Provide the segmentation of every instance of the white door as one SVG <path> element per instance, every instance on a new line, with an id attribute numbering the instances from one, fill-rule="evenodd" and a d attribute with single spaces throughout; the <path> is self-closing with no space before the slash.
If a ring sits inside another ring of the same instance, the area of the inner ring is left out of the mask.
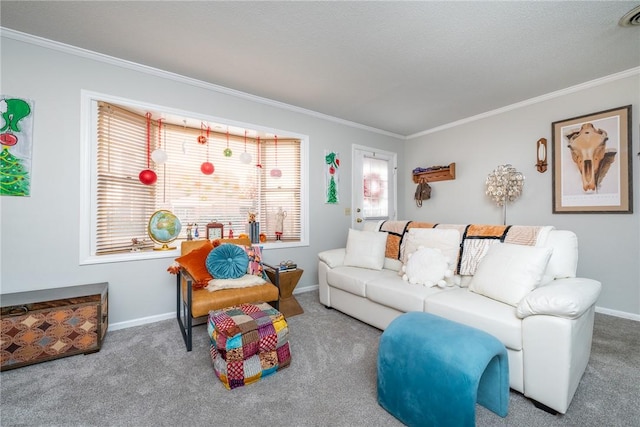
<path id="1" fill-rule="evenodd" d="M 363 228 L 364 221 L 370 221 L 396 219 L 397 203 L 397 187 L 396 183 L 397 161 L 397 154 L 366 147 L 353 145 L 352 197 L 352 228 L 359 229 Z"/>

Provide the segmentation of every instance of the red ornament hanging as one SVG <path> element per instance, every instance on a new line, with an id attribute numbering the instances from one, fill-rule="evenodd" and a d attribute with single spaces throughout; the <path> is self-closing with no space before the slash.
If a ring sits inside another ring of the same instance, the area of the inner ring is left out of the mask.
<path id="1" fill-rule="evenodd" d="M 204 123 L 201 122 L 201 134 L 197 137 L 197 142 L 202 145 L 207 144 L 210 133 L 210 127 L 206 126 L 206 137 L 205 134 L 205 130 Z"/>
<path id="2" fill-rule="evenodd" d="M 208 138 L 210 129 L 211 128 L 207 127 L 207 137 L 205 142 L 207 146 L 206 149 L 206 162 L 202 162 L 200 169 L 202 173 L 206 175 L 210 175 L 214 173 L 215 168 L 213 164 L 209 161 L 209 151 Z"/>
<path id="3" fill-rule="evenodd" d="M 150 152 L 151 144 L 150 140 L 151 136 L 151 113 L 146 113 L 147 125 L 147 169 L 140 172 L 139 177 L 140 182 L 145 185 L 153 185 L 157 180 L 157 176 L 155 172 L 150 169 Z"/>
<path id="4" fill-rule="evenodd" d="M 206 175 L 210 175 L 214 173 L 215 169 L 214 165 L 211 163 L 207 161 L 202 163 L 200 168 L 202 173 Z"/>
<path id="5" fill-rule="evenodd" d="M 157 181 L 157 177 L 156 173 L 152 170 L 148 169 L 144 169 L 146 170 L 141 171 L 139 175 L 139 179 L 142 184 L 147 185 L 152 185 Z"/>

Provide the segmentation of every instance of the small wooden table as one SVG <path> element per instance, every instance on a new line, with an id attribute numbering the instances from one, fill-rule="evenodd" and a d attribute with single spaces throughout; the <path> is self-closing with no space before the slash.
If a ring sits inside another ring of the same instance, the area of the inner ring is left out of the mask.
<path id="1" fill-rule="evenodd" d="M 277 266 L 275 267 L 265 269 L 267 275 L 272 283 L 276 285 L 280 289 L 279 310 L 286 318 L 304 313 L 303 309 L 293 295 L 293 292 L 299 281 L 303 273 L 303 269 L 298 269 L 286 271 L 279 271 Z"/>

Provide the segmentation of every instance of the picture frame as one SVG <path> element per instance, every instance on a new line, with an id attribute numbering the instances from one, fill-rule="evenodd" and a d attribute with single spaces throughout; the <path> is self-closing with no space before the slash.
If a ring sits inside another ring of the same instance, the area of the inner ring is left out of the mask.
<path id="1" fill-rule="evenodd" d="M 211 222 L 206 225 L 206 236 L 207 240 L 223 239 L 224 235 L 224 225 L 221 223 L 215 222 Z"/>
<path id="2" fill-rule="evenodd" d="M 553 165 L 552 169 L 553 195 L 553 213 L 633 213 L 632 192 L 632 156 L 631 105 L 620 107 L 563 120 L 552 123 L 552 139 Z"/>

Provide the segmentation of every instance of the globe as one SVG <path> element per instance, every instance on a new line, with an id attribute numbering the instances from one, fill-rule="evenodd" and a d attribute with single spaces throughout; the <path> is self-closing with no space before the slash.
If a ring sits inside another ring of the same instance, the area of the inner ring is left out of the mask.
<path id="1" fill-rule="evenodd" d="M 159 210 L 152 214 L 149 220 L 148 227 L 148 233 L 152 240 L 157 243 L 163 246 L 160 248 L 156 248 L 156 250 L 166 250 L 175 249 L 175 247 L 169 247 L 168 244 L 176 239 L 179 235 L 181 231 L 181 222 L 173 213 L 167 210 Z"/>

